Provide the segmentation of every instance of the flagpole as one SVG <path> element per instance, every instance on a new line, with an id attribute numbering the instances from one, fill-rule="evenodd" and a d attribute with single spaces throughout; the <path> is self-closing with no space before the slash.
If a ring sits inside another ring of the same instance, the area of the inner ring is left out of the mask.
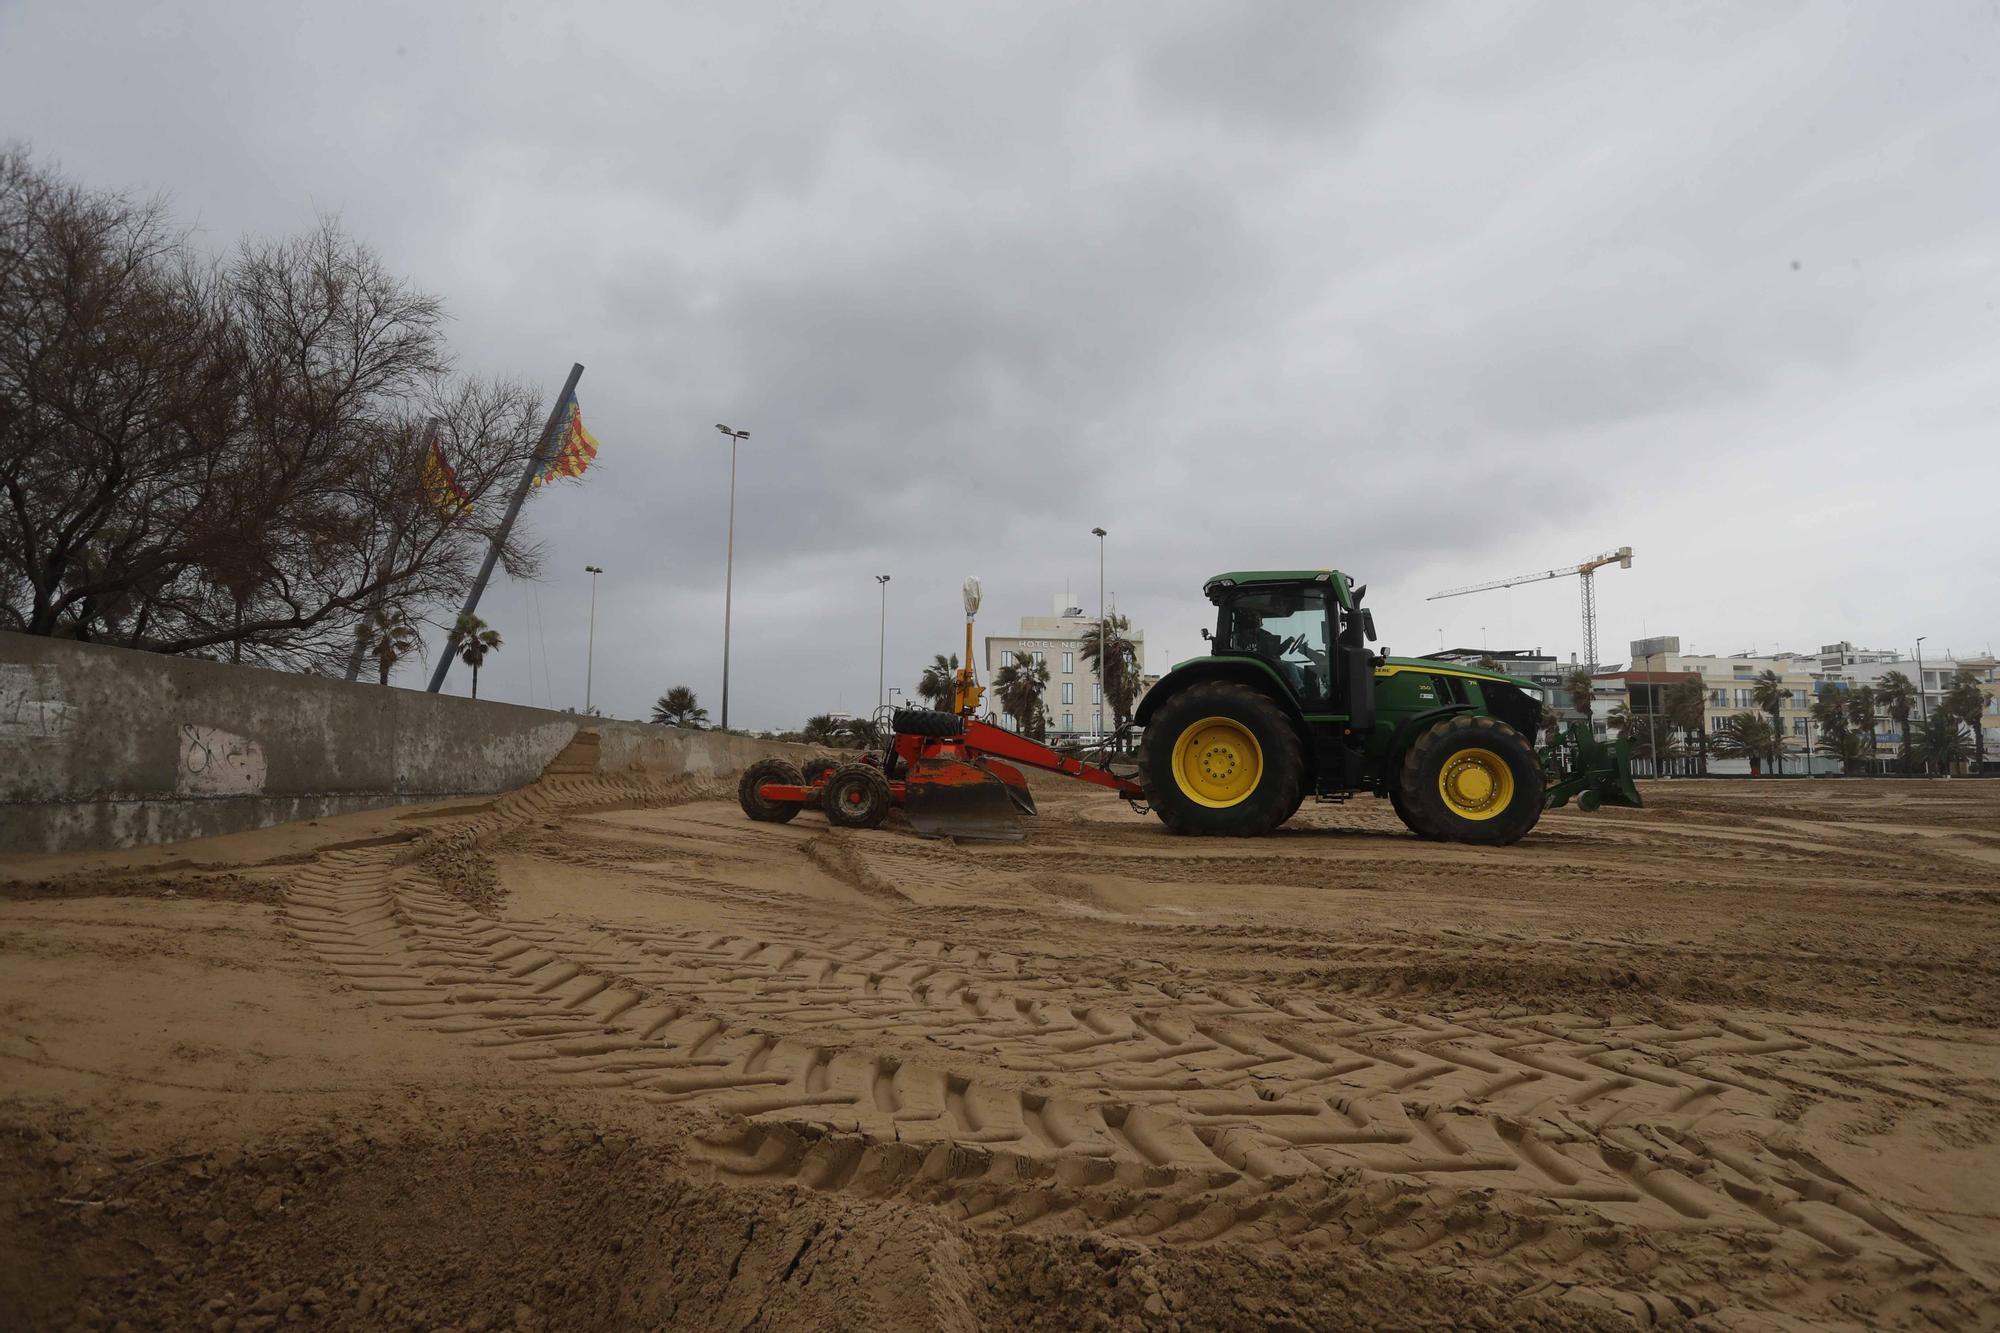
<path id="1" fill-rule="evenodd" d="M 543 468 L 551 442 L 556 437 L 558 424 L 567 411 L 584 368 L 581 363 L 573 363 L 564 387 L 552 408 L 535 451 L 521 477 L 499 529 L 493 538 L 480 570 L 469 592 L 459 617 L 453 624 L 428 686 L 428 693 L 438 693 L 451 665 L 459 639 L 458 624 L 475 611 L 506 541 L 537 475 Z"/>

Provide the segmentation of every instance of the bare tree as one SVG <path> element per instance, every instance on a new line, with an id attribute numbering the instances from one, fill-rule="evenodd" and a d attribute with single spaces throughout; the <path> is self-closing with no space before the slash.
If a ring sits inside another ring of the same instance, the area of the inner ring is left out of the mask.
<path id="1" fill-rule="evenodd" d="M 102 641 L 169 653 L 226 653 L 234 659 L 307 669 L 336 669 L 352 651 L 356 626 L 382 605 L 449 604 L 462 594 L 539 435 L 535 395 L 521 385 L 452 378 L 440 302 L 397 277 L 331 219 L 290 240 L 248 242 L 226 260 L 205 259 L 169 228 L 163 206 L 79 188 L 14 152 L 0 158 L 0 627 Z M 443 505 L 423 485 L 429 419 L 468 499 Z M 517 540 L 505 554 L 510 574 L 532 575 L 538 552 Z"/>

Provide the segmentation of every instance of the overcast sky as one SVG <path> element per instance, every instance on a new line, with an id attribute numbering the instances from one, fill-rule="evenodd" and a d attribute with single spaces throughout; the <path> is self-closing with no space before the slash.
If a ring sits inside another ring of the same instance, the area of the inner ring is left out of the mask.
<path id="1" fill-rule="evenodd" d="M 600 564 L 595 702 L 629 718 L 678 682 L 719 712 L 728 447 L 712 422 L 750 429 L 738 481 L 731 723 L 775 727 L 876 701 L 878 573 L 889 573 L 889 683 L 960 640 L 959 580 L 983 576 L 985 631 L 1007 632 L 1070 583 L 1094 611 L 1100 524 L 1115 601 L 1147 634 L 1154 668 L 1198 650 L 1204 576 L 1229 567 L 1339 566 L 1365 582 L 1386 642 L 1401 653 L 1465 644 L 1580 652 L 1575 579 L 1432 603 L 1428 593 L 1633 546 L 1635 566 L 1598 578 L 1603 653 L 1670 632 L 1696 652 L 1862 645 L 1976 652 L 2000 640 L 2000 7 L 1991 1 L 1868 4 L 790 4 L 162 4 L 0 0 L 0 129 L 93 185 L 166 193 L 215 245 L 302 228 L 327 209 L 450 307 L 462 367 L 558 387 L 573 360 L 602 466 L 530 507 L 551 556 L 541 585 L 495 584 L 481 610 L 507 640 L 480 682 L 494 698 L 581 705 L 589 563 Z"/>

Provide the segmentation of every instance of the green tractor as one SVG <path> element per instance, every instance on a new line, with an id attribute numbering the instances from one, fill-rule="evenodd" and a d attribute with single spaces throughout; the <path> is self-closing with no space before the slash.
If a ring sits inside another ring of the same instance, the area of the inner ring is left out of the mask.
<path id="1" fill-rule="evenodd" d="M 1423 838 L 1488 845 L 1513 844 L 1535 826 L 1543 810 L 1576 798 L 1581 809 L 1642 804 L 1631 779 L 1629 742 L 1599 743 L 1579 724 L 1562 743 L 1536 751 L 1541 705 L 1535 684 L 1494 671 L 1373 652 L 1373 615 L 1360 605 L 1365 591 L 1336 570 L 1231 572 L 1210 579 L 1203 590 L 1219 611 L 1210 654 L 1179 663 L 1142 698 L 1134 720 L 1146 730 L 1138 761 L 1146 802 L 1175 833 L 1239 836 L 1260 835 L 1287 821 L 1308 798 L 1341 801 L 1364 791 L 1390 800 L 1403 823 Z"/>

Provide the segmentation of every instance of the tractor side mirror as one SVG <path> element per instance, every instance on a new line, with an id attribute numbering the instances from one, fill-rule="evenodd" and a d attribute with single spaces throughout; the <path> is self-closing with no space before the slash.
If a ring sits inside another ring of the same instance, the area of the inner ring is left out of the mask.
<path id="1" fill-rule="evenodd" d="M 1376 626 L 1372 616 L 1372 610 L 1364 609 L 1361 613 L 1362 620 L 1367 640 L 1373 642 L 1377 636 Z M 1383 652 L 1386 656 L 1386 647 Z"/>
<path id="2" fill-rule="evenodd" d="M 1201 636 L 1204 641 L 1213 641 L 1213 634 L 1208 628 L 1204 627 L 1200 630 Z"/>

